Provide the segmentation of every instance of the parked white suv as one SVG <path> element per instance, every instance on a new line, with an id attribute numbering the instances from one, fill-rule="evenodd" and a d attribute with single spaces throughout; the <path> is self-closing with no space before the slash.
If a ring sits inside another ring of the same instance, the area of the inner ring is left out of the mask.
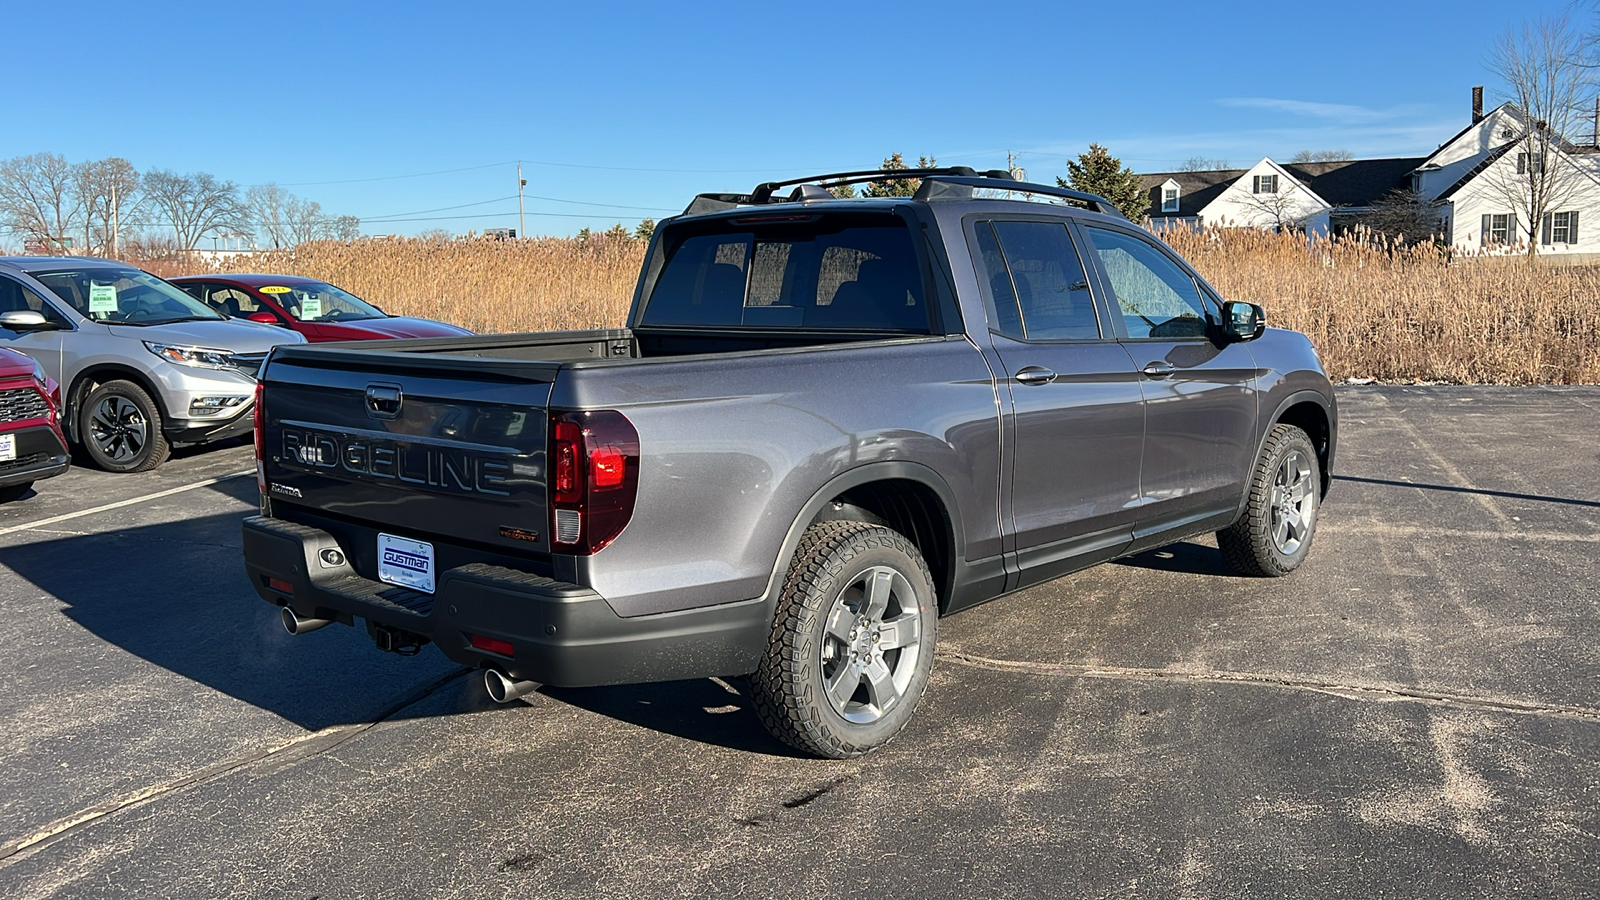
<path id="1" fill-rule="evenodd" d="M 98 467 L 115 472 L 145 472 L 163 463 L 173 446 L 207 442 L 247 433 L 251 430 L 256 372 L 273 346 L 305 341 L 300 335 L 269 325 L 226 318 L 169 283 L 125 263 L 84 257 L 0 257 L 0 345 L 32 356 L 61 387 L 66 434 Z"/>

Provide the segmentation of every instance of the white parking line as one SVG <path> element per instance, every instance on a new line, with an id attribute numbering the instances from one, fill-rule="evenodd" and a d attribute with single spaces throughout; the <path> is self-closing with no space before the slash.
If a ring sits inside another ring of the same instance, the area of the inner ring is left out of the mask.
<path id="1" fill-rule="evenodd" d="M 140 503 L 246 476 L 254 476 L 255 470 L 251 469 L 172 488 L 147 495 L 107 504 L 84 510 L 60 515 L 42 520 L 0 528 L 0 536 L 26 530 L 34 529 L 68 520 Z"/>

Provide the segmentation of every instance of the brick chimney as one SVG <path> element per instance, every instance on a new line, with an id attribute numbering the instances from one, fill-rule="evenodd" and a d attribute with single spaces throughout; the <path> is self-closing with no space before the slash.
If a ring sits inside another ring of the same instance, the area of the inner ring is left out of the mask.
<path id="1" fill-rule="evenodd" d="M 1483 93 L 1484 87 L 1475 85 L 1472 89 L 1472 124 L 1476 125 L 1483 120 L 1484 116 L 1483 109 Z"/>

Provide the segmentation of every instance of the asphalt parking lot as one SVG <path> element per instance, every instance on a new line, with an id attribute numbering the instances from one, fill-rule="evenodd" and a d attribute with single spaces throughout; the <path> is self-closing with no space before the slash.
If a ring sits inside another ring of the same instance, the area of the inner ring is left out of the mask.
<path id="1" fill-rule="evenodd" d="M 478 683 L 431 649 L 410 660 L 376 652 L 362 629 L 333 628 L 291 639 L 244 581 L 236 522 L 255 504 L 248 445 L 186 453 L 152 474 L 124 477 L 77 469 L 0 514 L 0 897 L 934 896 L 939 897 L 1596 897 L 1600 884 L 1600 389 L 1342 388 L 1338 473 L 1309 562 L 1291 578 L 1255 581 L 1229 575 L 1210 541 L 1182 544 L 1068 577 L 945 620 L 931 692 L 908 731 L 885 751 L 847 763 L 797 758 L 765 734 L 736 684 L 708 681 L 587 690 L 542 690 L 525 703 L 492 707 Z"/>

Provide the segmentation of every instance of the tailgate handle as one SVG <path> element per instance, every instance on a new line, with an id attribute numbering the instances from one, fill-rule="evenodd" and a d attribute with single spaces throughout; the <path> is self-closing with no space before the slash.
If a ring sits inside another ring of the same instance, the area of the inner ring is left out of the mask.
<path id="1" fill-rule="evenodd" d="M 369 416 L 380 419 L 393 419 L 398 417 L 403 401 L 403 394 L 400 385 L 377 383 L 367 385 L 365 393 L 366 410 Z"/>

